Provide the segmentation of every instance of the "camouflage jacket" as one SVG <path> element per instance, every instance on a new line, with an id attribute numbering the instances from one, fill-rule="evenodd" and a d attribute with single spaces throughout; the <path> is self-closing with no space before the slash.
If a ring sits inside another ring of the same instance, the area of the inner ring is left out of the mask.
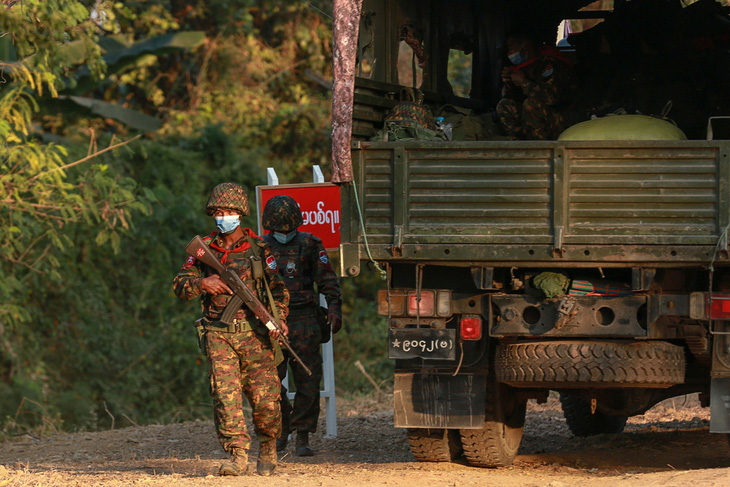
<path id="1" fill-rule="evenodd" d="M 525 82 L 519 88 L 511 83 L 505 83 L 503 89 L 503 97 L 521 101 L 528 98 L 541 100 L 545 105 L 552 106 L 557 108 L 570 106 L 573 102 L 572 95 L 576 87 L 574 68 L 558 54 L 551 55 L 554 50 L 541 50 L 540 54 L 535 58 L 529 60 L 521 65 L 514 68 L 525 72 Z"/>
<path id="2" fill-rule="evenodd" d="M 275 240 L 271 234 L 264 235 L 264 241 L 270 246 L 277 263 L 278 271 L 288 289 L 290 296 L 290 305 L 293 309 L 319 303 L 317 293 L 324 293 L 328 306 L 328 310 L 336 313 L 341 316 L 341 291 L 339 281 L 322 243 L 321 239 L 309 233 L 299 231 L 293 240 L 285 244 L 281 244 Z"/>
<path id="3" fill-rule="evenodd" d="M 184 300 L 190 300 L 201 296 L 202 311 L 205 317 L 213 321 L 218 320 L 229 302 L 232 296 L 227 294 L 213 295 L 204 292 L 201 286 L 201 280 L 216 273 L 211 268 L 191 256 L 187 260 L 173 281 L 173 288 L 177 297 Z M 249 241 L 245 236 L 237 242 L 232 250 L 223 250 L 220 241 L 215 233 L 203 238 L 204 242 L 211 248 L 214 254 L 224 265 L 237 271 L 240 277 L 257 295 L 264 304 L 268 303 L 267 293 L 262 283 L 258 286 L 253 279 L 252 267 L 250 259 L 251 254 Z M 256 247 L 254 254 L 261 257 L 266 279 L 268 283 L 281 320 L 285 321 L 288 315 L 289 293 L 282 279 L 277 272 L 276 261 L 268 245 L 259 237 L 249 229 L 245 227 L 244 232 L 251 237 Z M 252 318 L 253 314 L 245 305 L 235 315 L 236 319 Z"/>

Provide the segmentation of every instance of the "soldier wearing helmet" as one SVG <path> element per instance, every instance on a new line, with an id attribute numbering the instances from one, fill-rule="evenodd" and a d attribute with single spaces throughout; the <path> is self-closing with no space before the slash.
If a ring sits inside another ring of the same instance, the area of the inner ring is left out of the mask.
<path id="1" fill-rule="evenodd" d="M 277 450 L 285 449 L 291 431 L 296 430 L 296 455 L 301 456 L 310 456 L 314 454 L 309 444 L 309 434 L 316 431 L 320 409 L 319 390 L 323 372 L 320 342 L 329 340 L 329 332 L 337 333 L 342 326 L 341 311 L 340 285 L 321 240 L 310 233 L 297 231 L 304 221 L 298 204 L 292 197 L 285 195 L 276 195 L 268 201 L 262 214 L 262 227 L 271 232 L 264 236 L 264 241 L 270 245 L 276 259 L 278 271 L 290 293 L 289 338 L 292 347 L 312 371 L 312 376 L 307 376 L 299 364 L 290 359 L 284 350 L 285 359 L 279 366 L 279 376 L 282 380 L 287 374 L 287 363 L 291 365 L 293 380 L 297 388 L 293 408 L 287 398 L 287 390 L 282 385 L 282 434 L 277 443 Z M 319 293 L 324 294 L 328 307 L 326 316 L 319 306 Z"/>
<path id="2" fill-rule="evenodd" d="M 211 392 L 214 399 L 214 416 L 218 438 L 225 451 L 231 454 L 231 460 L 222 464 L 219 475 L 244 475 L 248 467 L 247 451 L 251 443 L 243 413 L 243 396 L 247 398 L 253 410 L 253 421 L 260 445 L 256 471 L 262 475 L 271 475 L 277 463 L 276 440 L 281 434 L 280 385 L 276 365 L 283 358 L 275 339 L 279 333 L 269 333 L 250 310 L 244 306 L 236 312 L 233 324 L 227 325 L 218 320 L 231 300 L 232 291 L 214 270 L 191 256 L 173 280 L 174 293 L 181 299 L 190 300 L 200 296 L 203 314 L 199 327 L 201 346 L 209 359 Z M 249 214 L 249 202 L 244 188 L 234 183 L 223 183 L 216 186 L 211 193 L 206 206 L 206 213 L 214 219 L 217 230 L 203 239 L 223 264 L 237 271 L 241 279 L 249 285 L 261 301 L 269 306 L 273 315 L 279 317 L 284 333 L 288 332 L 285 322 L 288 312 L 289 293 L 277 271 L 276 262 L 268 245 L 250 229 L 241 227 L 241 218 Z M 268 285 L 273 302 L 268 301 Z"/>
<path id="3" fill-rule="evenodd" d="M 575 73 L 571 62 L 563 56 L 556 47 L 540 47 L 526 30 L 519 30 L 510 34 L 506 39 L 507 57 L 511 65 L 503 68 L 501 74 L 503 83 L 502 98 L 496 106 L 496 112 L 506 135 L 513 139 L 537 140 L 556 139 L 563 130 L 569 126 L 574 116 L 572 94 L 575 89 Z"/>

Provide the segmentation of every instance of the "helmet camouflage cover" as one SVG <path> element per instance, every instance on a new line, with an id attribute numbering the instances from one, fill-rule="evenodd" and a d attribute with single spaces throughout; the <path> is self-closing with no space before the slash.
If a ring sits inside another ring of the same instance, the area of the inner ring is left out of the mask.
<path id="1" fill-rule="evenodd" d="M 244 215 L 249 215 L 250 212 L 248 198 L 246 192 L 242 186 L 234 183 L 226 182 L 217 185 L 212 191 L 209 197 L 206 207 L 206 214 L 211 215 L 218 209 L 227 209 L 237 211 Z"/>
<path id="2" fill-rule="evenodd" d="M 285 195 L 276 195 L 267 202 L 264 209 L 262 217 L 262 225 L 264 229 L 286 233 L 293 231 L 299 226 L 303 224 L 303 219 L 301 211 L 298 204 L 291 196 Z"/>

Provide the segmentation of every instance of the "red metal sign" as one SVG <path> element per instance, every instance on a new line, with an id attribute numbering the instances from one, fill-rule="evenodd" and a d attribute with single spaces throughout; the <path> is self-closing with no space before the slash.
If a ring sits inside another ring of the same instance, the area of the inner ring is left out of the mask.
<path id="1" fill-rule="evenodd" d="M 256 192 L 258 215 L 258 228 L 260 236 L 269 232 L 261 228 L 261 217 L 266 203 L 274 196 L 284 194 L 292 197 L 299 204 L 303 218 L 303 224 L 298 230 L 311 233 L 320 238 L 327 250 L 338 250 L 340 242 L 340 186 L 329 183 L 310 183 L 308 184 L 297 184 L 266 186 L 256 186 Z"/>

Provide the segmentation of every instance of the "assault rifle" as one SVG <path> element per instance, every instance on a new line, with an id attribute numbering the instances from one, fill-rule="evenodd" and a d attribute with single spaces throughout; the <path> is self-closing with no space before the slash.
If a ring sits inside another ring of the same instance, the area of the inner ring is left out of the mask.
<path id="1" fill-rule="evenodd" d="M 234 293 L 233 300 L 237 298 L 248 307 L 261 322 L 265 324 L 266 328 L 271 331 L 276 330 L 280 331 L 278 339 L 284 346 L 296 362 L 298 362 L 308 375 L 312 375 L 310 370 L 292 348 L 281 327 L 263 304 L 232 269 L 226 267 L 214 256 L 210 249 L 204 242 L 201 237 L 196 235 L 188 244 L 185 249 L 187 253 L 214 269 L 220 277 L 231 289 Z"/>

